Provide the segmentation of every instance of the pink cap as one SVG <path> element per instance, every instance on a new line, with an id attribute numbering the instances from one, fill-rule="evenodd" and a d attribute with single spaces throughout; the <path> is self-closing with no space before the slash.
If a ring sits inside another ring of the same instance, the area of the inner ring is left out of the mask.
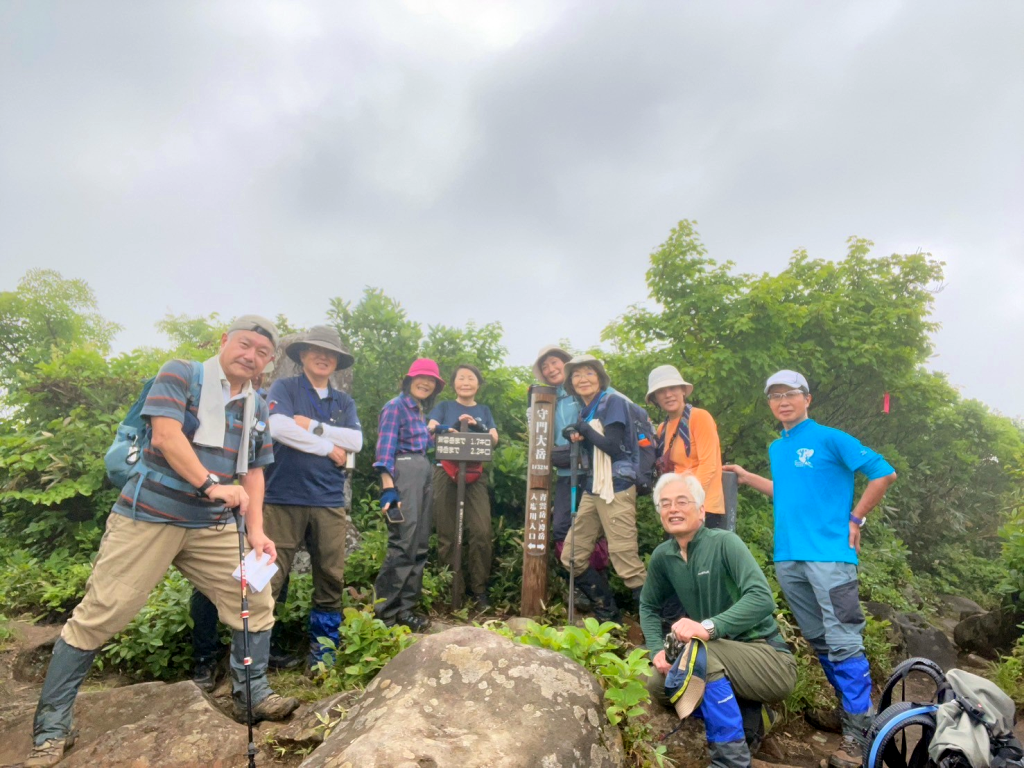
<path id="1" fill-rule="evenodd" d="M 438 385 L 435 394 L 441 392 L 445 386 L 445 381 L 441 378 L 438 365 L 434 360 L 427 358 L 419 358 L 412 363 L 405 378 L 408 379 L 418 376 L 427 376 L 432 377 L 437 381 Z"/>

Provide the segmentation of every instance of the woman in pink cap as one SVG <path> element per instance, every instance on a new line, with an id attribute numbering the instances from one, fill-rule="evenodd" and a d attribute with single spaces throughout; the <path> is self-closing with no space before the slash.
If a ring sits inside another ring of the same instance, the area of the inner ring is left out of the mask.
<path id="1" fill-rule="evenodd" d="M 382 491 L 379 504 L 388 521 L 389 535 L 387 554 L 375 583 L 375 609 L 377 616 L 390 626 L 401 623 L 414 631 L 424 631 L 430 624 L 429 618 L 414 611 L 419 602 L 432 525 L 431 503 L 432 499 L 432 468 L 425 454 L 432 439 L 427 427 L 426 416 L 430 411 L 436 396 L 445 386 L 435 360 L 422 358 L 414 361 L 403 381 L 400 394 L 385 404 L 380 414 L 375 466 L 380 473 Z"/>

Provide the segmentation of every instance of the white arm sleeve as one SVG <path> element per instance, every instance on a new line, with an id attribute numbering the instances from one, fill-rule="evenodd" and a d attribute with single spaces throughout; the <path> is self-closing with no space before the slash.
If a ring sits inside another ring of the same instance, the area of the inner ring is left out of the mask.
<path id="1" fill-rule="evenodd" d="M 331 441 L 333 445 L 341 448 L 349 452 L 357 453 L 361 450 L 363 442 L 363 436 L 361 430 L 344 427 L 340 427 L 323 424 L 323 437 Z"/>
<path id="2" fill-rule="evenodd" d="M 282 444 L 300 451 L 316 455 L 327 456 L 334 449 L 334 444 L 329 440 L 323 437 L 314 435 L 300 427 L 292 418 L 279 413 L 270 416 L 269 424 L 272 438 Z"/>

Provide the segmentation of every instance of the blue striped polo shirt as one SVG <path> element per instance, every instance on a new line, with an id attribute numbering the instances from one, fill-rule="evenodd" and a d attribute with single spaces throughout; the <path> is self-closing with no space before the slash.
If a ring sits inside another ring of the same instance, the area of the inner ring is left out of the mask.
<path id="1" fill-rule="evenodd" d="M 210 527 L 225 522 L 232 514 L 221 503 L 197 496 L 194 490 L 179 490 L 147 477 L 139 491 L 133 514 L 132 504 L 141 475 L 136 474 L 124 487 L 111 512 L 147 522 L 166 523 L 188 528 Z M 176 359 L 164 364 L 153 383 L 142 410 L 143 417 L 169 417 L 182 424 L 184 434 L 191 441 L 198 426 L 198 402 L 192 402 L 189 397 L 190 383 L 198 379 L 202 364 Z M 245 398 L 236 398 L 225 406 L 225 437 L 223 449 L 191 444 L 203 467 L 226 483 L 233 482 L 242 433 L 242 419 Z M 248 449 L 250 469 L 263 467 L 273 463 L 273 446 L 267 423 L 269 418 L 267 403 L 257 396 Z M 146 442 L 142 460 L 146 467 L 186 486 L 187 482 L 171 468 L 161 451 Z"/>

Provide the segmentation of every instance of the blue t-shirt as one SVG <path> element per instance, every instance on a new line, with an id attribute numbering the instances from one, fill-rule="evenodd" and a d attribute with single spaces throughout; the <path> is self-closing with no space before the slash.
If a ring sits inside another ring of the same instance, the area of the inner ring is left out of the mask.
<path id="1" fill-rule="evenodd" d="M 265 502 L 270 504 L 327 507 L 340 507 L 344 505 L 345 472 L 328 457 L 310 454 L 275 441 L 273 470 L 268 473 Z M 274 381 L 268 397 L 270 415 L 303 416 L 333 426 L 361 430 L 354 401 L 348 394 L 329 387 L 327 396 L 322 398 L 304 375 Z"/>
<path id="2" fill-rule="evenodd" d="M 774 561 L 843 562 L 857 564 L 857 553 L 849 544 L 849 517 L 853 509 L 854 473 L 859 471 L 871 480 L 891 475 L 895 470 L 883 457 L 852 436 L 836 429 L 820 425 L 809 418 L 789 430 L 783 430 L 781 437 L 771 444 L 769 453 L 774 489 Z"/>
<path id="3" fill-rule="evenodd" d="M 459 417 L 464 414 L 470 415 L 488 430 L 496 428 L 494 420 L 489 407 L 478 403 L 473 406 L 465 406 L 454 400 L 448 400 L 437 403 L 428 416 L 428 421 L 435 420 L 440 424 L 459 430 L 460 426 Z"/>

